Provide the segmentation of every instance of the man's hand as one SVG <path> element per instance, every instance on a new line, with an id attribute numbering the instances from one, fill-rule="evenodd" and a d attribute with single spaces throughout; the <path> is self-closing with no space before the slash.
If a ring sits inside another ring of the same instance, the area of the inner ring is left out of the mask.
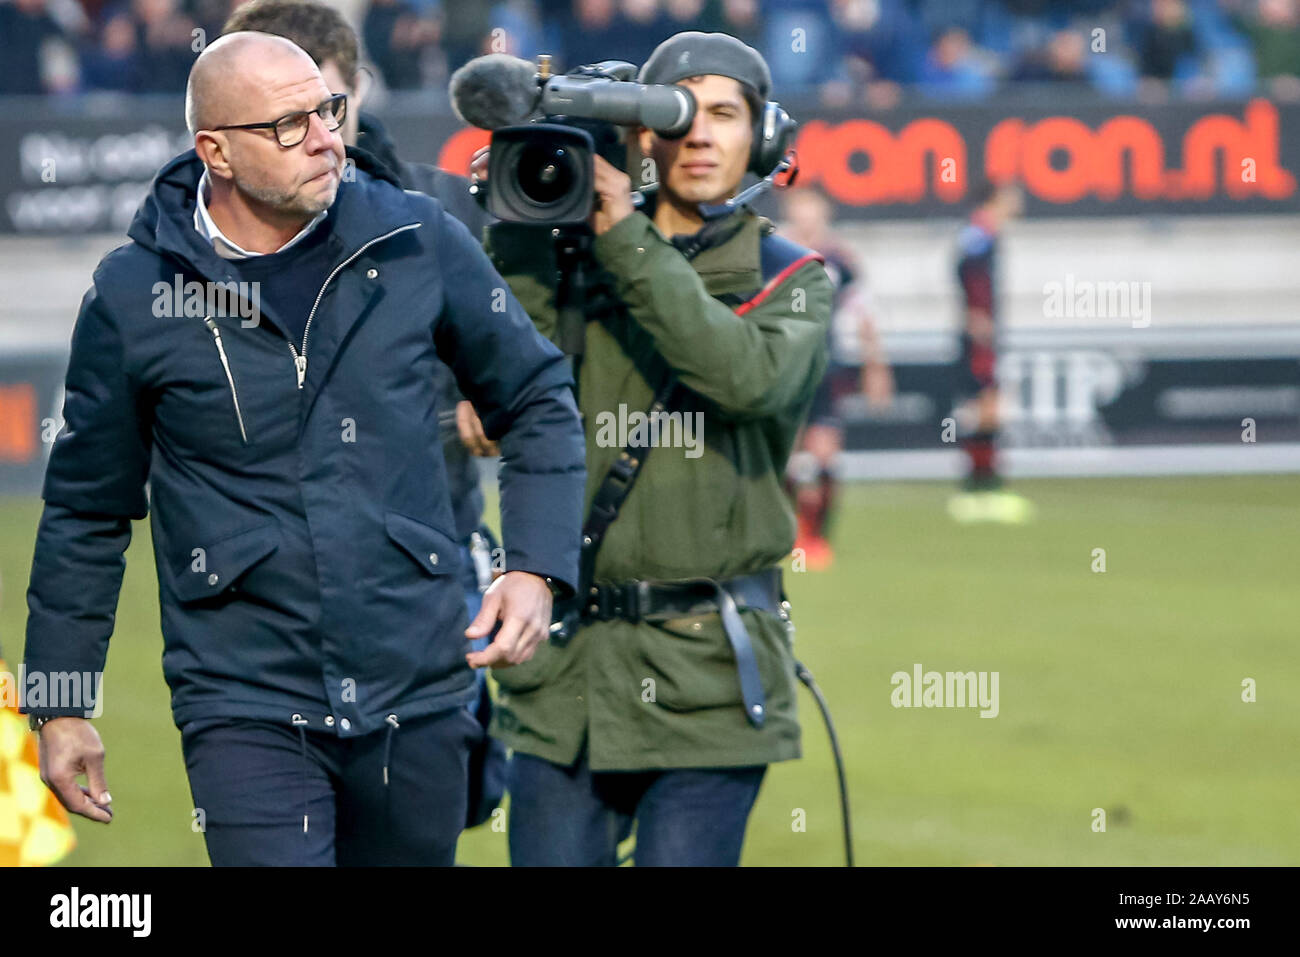
<path id="1" fill-rule="evenodd" d="M 67 811 L 107 824 L 112 821 L 111 799 L 104 776 L 104 748 L 100 737 L 90 721 L 76 717 L 60 717 L 48 721 L 39 731 L 39 755 L 40 777 Z M 81 774 L 85 775 L 89 786 L 78 785 L 77 778 Z"/>
<path id="2" fill-rule="evenodd" d="M 489 160 L 490 150 L 489 146 L 484 146 L 476 150 L 471 159 L 470 167 L 471 179 L 480 182 L 485 182 L 488 175 Z"/>
<path id="3" fill-rule="evenodd" d="M 598 154 L 594 159 L 596 199 L 596 206 L 589 219 L 589 224 L 597 236 L 601 235 L 634 212 L 631 182 L 628 174 L 616 168 Z"/>
<path id="4" fill-rule="evenodd" d="M 480 611 L 464 634 L 473 640 L 487 636 L 498 618 L 502 624 L 497 636 L 485 650 L 467 653 L 467 663 L 474 668 L 488 666 L 505 667 L 526 662 L 532 657 L 538 644 L 549 636 L 552 606 L 551 591 L 544 578 L 527 572 L 516 571 L 505 573 L 492 584 L 484 594 Z"/>
<path id="5" fill-rule="evenodd" d="M 456 404 L 456 419 L 458 431 L 462 443 L 473 456 L 493 457 L 501 455 L 498 444 L 487 438 L 483 430 L 481 421 L 470 402 L 465 399 Z"/>

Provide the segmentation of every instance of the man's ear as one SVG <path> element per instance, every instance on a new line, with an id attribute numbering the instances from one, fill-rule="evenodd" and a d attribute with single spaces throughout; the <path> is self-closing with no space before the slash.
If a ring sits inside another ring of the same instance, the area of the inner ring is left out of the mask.
<path id="1" fill-rule="evenodd" d="M 196 152 L 207 168 L 210 176 L 225 179 L 233 179 L 228 154 L 228 139 L 219 132 L 201 131 L 195 135 L 195 148 Z"/>

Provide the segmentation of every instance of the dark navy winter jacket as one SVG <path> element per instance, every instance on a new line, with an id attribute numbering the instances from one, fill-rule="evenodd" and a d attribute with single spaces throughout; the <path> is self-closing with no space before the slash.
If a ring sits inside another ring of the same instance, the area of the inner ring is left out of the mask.
<path id="1" fill-rule="evenodd" d="M 507 568 L 550 576 L 569 588 L 576 581 L 585 449 L 565 358 L 538 333 L 469 231 L 426 195 L 405 191 L 362 152 L 349 149 L 357 173 L 340 184 L 329 239 L 333 263 L 301 342 L 288 342 L 265 303 L 259 324 L 246 326 L 240 316 L 157 316 L 158 283 L 235 281 L 235 274 L 193 227 L 195 192 L 203 166 L 192 150 L 162 168 L 128 232 L 131 242 L 108 254 L 97 268 L 74 329 L 62 427 L 50 452 L 28 597 L 26 672 L 102 671 L 111 634 L 132 520 L 151 514 L 165 647 L 163 661 L 177 726 L 199 717 L 306 718 L 309 727 L 350 736 L 462 704 L 476 694 L 463 631 L 467 625 L 454 523 L 440 447 L 434 362 L 441 357 L 482 417 L 485 433 L 502 444 L 501 513 Z M 80 708 L 27 708 L 34 713 L 73 714 Z"/>

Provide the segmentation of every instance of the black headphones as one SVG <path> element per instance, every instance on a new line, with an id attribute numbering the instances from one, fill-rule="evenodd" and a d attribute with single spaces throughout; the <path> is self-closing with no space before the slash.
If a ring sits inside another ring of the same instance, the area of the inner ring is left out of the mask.
<path id="1" fill-rule="evenodd" d="M 755 124 L 748 169 L 762 179 L 774 172 L 793 144 L 798 125 L 776 101 L 769 100 L 765 104 Z"/>

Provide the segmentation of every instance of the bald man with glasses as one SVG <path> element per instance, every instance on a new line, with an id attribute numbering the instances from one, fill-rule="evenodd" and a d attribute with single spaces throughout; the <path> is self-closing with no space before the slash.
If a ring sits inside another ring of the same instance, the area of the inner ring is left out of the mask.
<path id="1" fill-rule="evenodd" d="M 73 336 L 62 427 L 50 453 L 28 596 L 26 675 L 102 674 L 133 520 L 151 516 L 164 644 L 163 663 L 194 801 L 193 816 L 173 824 L 203 831 L 213 865 L 451 864 L 466 815 L 469 753 L 484 731 L 464 706 L 477 696 L 473 668 L 525 663 L 548 634 L 553 597 L 571 595 L 576 575 L 586 457 L 566 360 L 535 328 L 468 230 L 427 195 L 405 191 L 389 170 L 345 149 L 339 131 L 348 103 L 327 87 L 311 57 L 285 38 L 239 31 L 212 43 L 193 64 L 185 112 L 195 146 L 160 169 L 128 232 L 130 241 L 104 258 L 83 301 Z M 501 451 L 501 508 L 506 571 L 488 590 L 472 623 L 461 592 L 458 544 L 439 432 L 438 362 L 447 364 Z M 40 736 L 42 778 L 68 810 L 107 824 L 113 815 L 100 736 L 88 719 L 97 702 L 28 695 L 25 710 Z M 491 636 L 485 650 L 470 651 L 469 640 Z"/>

